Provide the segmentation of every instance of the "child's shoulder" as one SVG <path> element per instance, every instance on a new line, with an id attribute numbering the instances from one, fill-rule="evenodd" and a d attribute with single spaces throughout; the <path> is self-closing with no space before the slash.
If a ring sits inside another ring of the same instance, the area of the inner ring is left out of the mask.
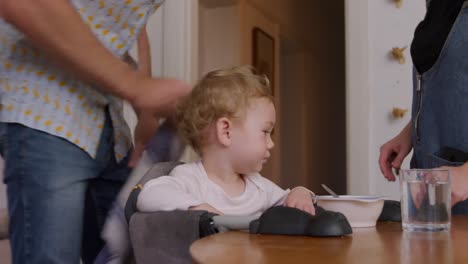
<path id="1" fill-rule="evenodd" d="M 180 172 L 190 171 L 194 167 L 195 163 L 193 162 L 189 163 L 185 163 L 178 165 L 175 167 L 173 169 L 170 173 L 171 175 L 175 173 Z"/>
<path id="2" fill-rule="evenodd" d="M 191 180 L 200 180 L 203 176 L 201 171 L 200 170 L 200 166 L 198 162 L 189 162 L 191 163 L 187 163 L 176 166 L 169 174 L 169 176 Z"/>
<path id="3" fill-rule="evenodd" d="M 176 166 L 170 173 L 171 176 L 175 176 L 184 175 L 188 173 L 195 173 L 197 168 L 197 163 L 195 162 L 189 162 L 191 163 L 186 163 Z"/>

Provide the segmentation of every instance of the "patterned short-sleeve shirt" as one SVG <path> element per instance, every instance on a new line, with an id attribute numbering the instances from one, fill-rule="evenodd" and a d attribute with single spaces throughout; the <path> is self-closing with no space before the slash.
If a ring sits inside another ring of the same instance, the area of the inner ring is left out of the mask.
<path id="1" fill-rule="evenodd" d="M 105 118 L 105 108 L 108 107 L 114 129 L 116 159 L 120 161 L 131 148 L 131 138 L 129 129 L 123 118 L 123 105 L 120 99 L 100 89 L 82 81 L 66 73 L 48 61 L 46 57 L 26 39 L 24 35 L 5 22 L 0 19 L 0 122 L 14 122 L 61 137 L 75 144 L 95 158 L 96 153 Z M 150 15 L 163 0 L 70 0 L 84 21 L 104 46 L 108 48 L 116 57 L 123 58 L 136 40 L 137 36 Z"/>

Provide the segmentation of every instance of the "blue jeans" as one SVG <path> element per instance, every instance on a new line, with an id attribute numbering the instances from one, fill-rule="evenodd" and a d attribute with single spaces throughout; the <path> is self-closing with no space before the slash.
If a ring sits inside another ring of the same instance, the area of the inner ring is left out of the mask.
<path id="1" fill-rule="evenodd" d="M 4 181 L 7 185 L 8 207 L 10 218 L 10 239 L 13 263 L 79 263 L 81 256 L 84 263 L 92 263 L 103 245 L 100 234 L 107 213 L 114 199 L 130 172 L 125 159 L 117 165 L 114 157 L 113 146 L 113 132 L 111 122 L 108 117 L 100 140 L 97 156 L 94 160 L 86 152 L 64 139 L 14 123 L 0 123 L 4 128 L 2 154 L 5 160 L 5 168 Z"/>

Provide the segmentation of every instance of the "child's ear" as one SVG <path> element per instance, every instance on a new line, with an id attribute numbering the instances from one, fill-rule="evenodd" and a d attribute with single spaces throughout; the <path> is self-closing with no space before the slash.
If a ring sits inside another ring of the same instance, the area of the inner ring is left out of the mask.
<path id="1" fill-rule="evenodd" d="M 232 132 L 232 123 L 228 118 L 224 117 L 217 119 L 216 126 L 216 135 L 219 142 L 224 146 L 229 146 L 231 142 Z"/>

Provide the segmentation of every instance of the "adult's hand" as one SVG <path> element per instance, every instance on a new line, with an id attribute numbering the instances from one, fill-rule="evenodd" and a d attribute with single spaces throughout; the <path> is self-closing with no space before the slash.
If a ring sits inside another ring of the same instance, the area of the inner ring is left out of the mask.
<path id="1" fill-rule="evenodd" d="M 129 162 L 129 167 L 135 167 L 151 139 L 156 133 L 159 127 L 160 116 L 168 115 L 172 113 L 177 99 L 187 94 L 191 90 L 187 85 L 180 81 L 168 79 L 152 79 L 151 76 L 152 69 L 151 64 L 151 55 L 149 41 L 145 28 L 140 33 L 137 41 L 138 61 L 138 71 L 143 79 L 150 80 L 145 82 L 140 82 L 144 86 L 136 85 L 133 89 L 139 91 L 139 97 L 133 101 L 134 108 L 137 112 L 138 120 L 134 135 L 135 139 L 135 144 Z M 165 99 L 167 95 L 169 99 Z"/>
<path id="2" fill-rule="evenodd" d="M 379 162 L 379 166 L 382 173 L 387 180 L 395 182 L 396 178 L 391 168 L 400 169 L 402 163 L 404 159 L 412 149 L 411 136 L 411 121 L 397 136 L 381 146 L 380 151 Z"/>
<path id="3" fill-rule="evenodd" d="M 451 196 L 452 206 L 459 202 L 466 200 L 468 197 L 468 162 L 463 165 L 458 167 L 454 167 L 444 166 L 437 169 L 445 169 L 450 171 L 451 181 Z"/>
<path id="4" fill-rule="evenodd" d="M 167 79 L 151 78 L 139 75 L 136 79 L 130 81 L 129 85 L 134 85 L 134 90 L 136 90 L 135 96 L 129 101 L 139 115 L 144 113 L 156 115 L 162 117 L 170 116 L 174 112 L 177 101 L 190 93 L 191 87 L 182 81 L 174 79 Z"/>
<path id="5" fill-rule="evenodd" d="M 21 31 L 32 44 L 46 54 L 50 61 L 60 66 L 70 74 L 82 80 L 129 101 L 132 105 L 138 111 L 164 115 L 170 112 L 173 108 L 177 98 L 189 92 L 189 87 L 182 82 L 169 79 L 155 79 L 134 70 L 104 47 L 83 21 L 73 5 L 67 0 L 0 0 L 0 17 Z"/>

